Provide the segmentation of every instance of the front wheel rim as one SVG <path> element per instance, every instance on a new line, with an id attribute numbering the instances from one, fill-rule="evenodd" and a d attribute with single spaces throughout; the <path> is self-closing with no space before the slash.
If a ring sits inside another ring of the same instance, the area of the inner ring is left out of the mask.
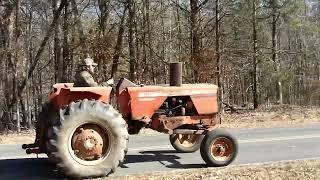
<path id="1" fill-rule="evenodd" d="M 220 138 L 216 138 L 211 144 L 210 149 L 211 157 L 216 161 L 221 162 L 225 162 L 230 160 L 234 151 L 234 146 L 232 140 L 226 137 L 218 137 Z"/>
<path id="2" fill-rule="evenodd" d="M 182 146 L 187 147 L 193 147 L 198 141 L 200 137 L 199 135 L 187 134 L 177 134 L 177 140 Z"/>

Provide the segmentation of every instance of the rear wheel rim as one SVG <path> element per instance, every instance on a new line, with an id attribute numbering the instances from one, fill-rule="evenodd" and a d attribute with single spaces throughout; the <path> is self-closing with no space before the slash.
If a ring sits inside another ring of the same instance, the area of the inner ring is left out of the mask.
<path id="1" fill-rule="evenodd" d="M 218 137 L 220 138 L 216 138 L 211 144 L 210 149 L 211 157 L 216 161 L 221 162 L 225 162 L 230 160 L 234 151 L 234 146 L 232 140 L 228 139 L 230 138 L 222 137 Z"/>
<path id="2" fill-rule="evenodd" d="M 74 160 L 75 160 L 81 164 L 86 165 L 96 165 L 100 163 L 105 159 L 106 159 L 111 150 L 111 144 L 112 140 L 111 131 L 107 128 L 95 123 L 86 122 L 88 123 L 83 123 L 78 126 L 72 132 L 70 136 L 68 146 L 69 152 Z"/>

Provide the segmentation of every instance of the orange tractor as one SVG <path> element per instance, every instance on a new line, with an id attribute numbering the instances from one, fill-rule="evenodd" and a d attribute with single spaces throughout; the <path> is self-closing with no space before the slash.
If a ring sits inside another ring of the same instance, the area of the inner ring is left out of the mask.
<path id="1" fill-rule="evenodd" d="M 173 63 L 170 67 L 170 85 L 149 86 L 137 85 L 124 78 L 119 81 L 116 87 L 73 87 L 73 83 L 60 83 L 53 86 L 54 90 L 51 94 L 48 102 L 44 105 L 40 114 L 36 129 L 37 133 L 35 143 L 31 144 L 24 144 L 22 148 L 29 154 L 34 153 L 46 153 L 50 161 L 54 162 L 67 175 L 73 177 L 82 177 L 103 176 L 111 174 L 124 161 L 128 148 L 129 134 L 137 134 L 144 126 L 157 131 L 169 134 L 169 139 L 172 145 L 177 151 L 188 153 L 199 150 L 203 159 L 209 166 L 225 166 L 231 163 L 237 155 L 238 147 L 236 139 L 230 134 L 224 130 L 216 128 L 221 123 L 218 115 L 217 92 L 217 86 L 210 84 L 182 84 L 182 67 L 180 63 Z"/>

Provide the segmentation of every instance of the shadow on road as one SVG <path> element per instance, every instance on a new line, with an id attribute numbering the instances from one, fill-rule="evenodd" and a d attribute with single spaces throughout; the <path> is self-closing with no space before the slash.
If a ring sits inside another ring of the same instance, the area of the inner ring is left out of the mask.
<path id="1" fill-rule="evenodd" d="M 15 180 L 28 179 L 36 180 L 37 179 L 63 179 L 59 174 L 59 173 L 54 171 L 55 167 L 55 166 L 48 161 L 47 158 L 27 158 L 25 159 L 8 159 L 0 160 L 0 175 L 1 179 Z"/>
<path id="2" fill-rule="evenodd" d="M 175 159 L 181 159 L 178 156 L 169 154 L 167 153 L 171 153 L 173 152 L 163 151 L 143 151 L 139 153 L 142 155 L 127 155 L 125 160 L 124 164 L 132 163 L 151 162 L 160 162 L 160 163 L 164 161 L 174 163 L 180 163 Z"/>
<path id="3" fill-rule="evenodd" d="M 134 163 L 151 162 L 158 162 L 162 164 L 168 168 L 178 168 L 182 169 L 193 168 L 202 168 L 207 167 L 206 164 L 182 164 L 177 160 L 182 158 L 176 155 L 178 155 L 184 154 L 178 152 L 174 150 L 162 150 L 160 151 L 144 151 L 138 152 L 142 155 L 127 155 L 125 161 L 123 165 L 120 166 L 123 168 L 129 168 L 125 165 L 128 164 Z M 171 164 L 169 165 L 165 165 L 169 163 L 165 163 L 163 162 L 168 162 Z"/>
<path id="4" fill-rule="evenodd" d="M 0 179 L 17 180 L 22 180 L 54 179 L 65 179 L 61 175 L 61 173 L 56 171 L 55 165 L 50 163 L 47 158 L 26 158 L 22 159 L 6 159 L 0 160 Z M 160 151 L 141 151 L 140 154 L 134 155 L 127 155 L 124 163 L 119 167 L 124 168 L 128 168 L 125 164 L 131 164 L 147 162 L 156 162 L 161 164 L 165 167 L 170 168 L 178 168 L 182 169 L 191 168 L 201 168 L 206 167 L 205 164 L 181 164 L 178 160 L 182 158 L 183 153 L 178 153 L 172 150 L 164 150 Z"/>

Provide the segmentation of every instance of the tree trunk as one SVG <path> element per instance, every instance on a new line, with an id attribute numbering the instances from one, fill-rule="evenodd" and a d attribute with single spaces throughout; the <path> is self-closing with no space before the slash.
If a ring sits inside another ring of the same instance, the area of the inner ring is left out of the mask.
<path id="1" fill-rule="evenodd" d="M 18 75 L 17 66 L 19 59 L 19 49 L 20 49 L 19 45 L 20 27 L 19 20 L 20 22 L 20 15 L 19 11 L 20 5 L 20 0 L 16 0 L 15 13 L 16 18 L 15 19 L 15 59 L 14 63 L 12 63 L 14 75 L 13 80 L 13 88 L 14 88 L 13 92 L 15 97 L 14 98 L 14 99 L 18 99 L 18 91 L 17 93 L 18 85 Z M 19 104 L 16 102 L 14 105 L 14 110 L 16 113 L 16 124 L 17 132 L 19 133 L 21 130 L 20 124 L 19 109 Z"/>
<path id="2" fill-rule="evenodd" d="M 26 39 L 26 43 L 27 49 L 26 47 L 26 52 L 28 52 L 27 57 L 27 64 L 25 72 L 26 75 L 29 68 L 31 63 L 32 63 L 33 55 L 32 49 L 33 43 L 32 44 L 33 39 L 31 35 L 32 29 L 33 12 L 30 6 L 28 8 L 29 13 L 28 22 L 27 34 Z M 32 116 L 31 105 L 30 96 L 31 90 L 30 86 L 31 82 L 29 80 L 26 85 L 26 102 L 27 120 L 27 127 L 30 128 L 32 127 Z"/>
<path id="3" fill-rule="evenodd" d="M 166 35 L 164 21 L 164 16 L 162 16 L 161 19 L 160 23 L 161 27 L 161 36 L 162 34 L 161 41 L 161 48 L 160 57 L 164 62 L 166 58 L 167 49 L 166 48 Z M 153 79 L 157 78 L 154 76 L 156 76 L 155 71 L 155 67 L 153 66 L 151 66 L 152 76 Z M 167 71 L 167 67 L 165 66 L 163 66 L 162 73 L 166 75 L 168 74 Z M 164 3 L 163 5 L 163 1 L 161 1 L 161 9 L 163 9 Z M 167 83 L 167 78 L 165 78 L 165 82 L 163 83 Z"/>
<path id="4" fill-rule="evenodd" d="M 198 0 L 190 0 L 190 4 L 191 10 L 190 15 L 191 41 L 191 63 L 193 71 L 194 77 L 194 81 L 197 82 L 199 81 L 199 76 L 198 65 L 200 46 L 199 47 L 200 41 L 200 39 L 198 33 L 198 19 L 199 13 Z"/>
<path id="5" fill-rule="evenodd" d="M 253 40 L 253 101 L 254 109 L 256 109 L 258 108 L 258 104 L 257 79 L 257 43 L 257 19 L 256 14 L 257 16 L 256 4 L 256 0 L 253 0 L 252 3 L 252 26 L 253 32 L 252 36 Z"/>
<path id="6" fill-rule="evenodd" d="M 26 110 L 26 106 L 24 98 L 23 98 L 21 99 L 20 100 L 21 111 L 22 117 L 21 123 L 22 121 L 22 127 L 25 127 L 30 128 L 29 124 L 28 123 L 28 114 Z"/>
<path id="7" fill-rule="evenodd" d="M 62 65 L 61 52 L 60 32 L 60 22 L 59 19 L 55 25 L 54 30 L 54 61 L 55 73 L 54 71 L 55 77 L 55 83 L 61 82 L 62 80 L 62 76 L 63 74 L 61 69 Z M 52 5 L 53 13 L 54 15 L 57 11 L 57 0 L 52 0 Z"/>
<path id="8" fill-rule="evenodd" d="M 75 0 L 71 0 L 72 11 L 74 15 L 76 23 L 76 29 L 78 30 L 80 42 L 81 50 L 80 57 L 83 58 L 88 57 L 89 55 L 89 50 L 87 45 L 86 44 L 86 39 L 84 34 L 82 25 L 78 10 L 77 5 Z"/>
<path id="9" fill-rule="evenodd" d="M 130 58 L 129 65 L 129 77 L 131 81 L 135 81 L 135 57 L 134 40 L 134 19 L 135 13 L 134 2 L 133 0 L 129 0 L 127 1 L 128 5 L 129 14 L 128 23 L 128 27 L 129 35 L 128 39 L 129 47 L 129 60 Z"/>
<path id="10" fill-rule="evenodd" d="M 148 65 L 149 61 L 147 61 L 147 52 L 146 47 L 148 43 L 147 38 L 147 13 L 146 11 L 148 0 L 143 0 L 143 15 L 142 26 L 142 36 L 141 41 L 143 42 L 142 45 L 142 62 L 144 62 L 140 65 L 141 69 L 141 75 L 138 77 L 141 77 L 143 81 L 147 81 L 148 79 Z"/>
<path id="11" fill-rule="evenodd" d="M 182 37 L 182 33 L 181 20 L 181 18 L 182 20 L 181 15 L 178 7 L 176 10 L 176 20 L 177 32 L 178 32 L 177 36 L 178 44 L 177 42 L 178 48 L 179 57 L 178 55 L 179 62 L 181 62 L 182 58 L 181 59 L 182 49 L 182 42 L 183 44 Z M 176 3 L 179 4 L 179 1 L 181 0 L 176 0 Z"/>
<path id="12" fill-rule="evenodd" d="M 218 95 L 219 98 L 218 99 L 219 104 L 220 112 L 224 113 L 223 105 L 222 103 L 224 99 L 224 94 L 222 83 L 222 67 L 220 49 L 220 37 L 221 39 L 220 32 L 220 9 L 219 11 L 220 5 L 220 0 L 215 0 L 215 43 L 216 61 L 216 79 L 219 90 Z"/>
<path id="13" fill-rule="evenodd" d="M 146 9 L 146 15 L 147 31 L 148 40 L 149 56 L 149 64 L 151 61 L 151 66 L 153 67 L 152 70 L 153 74 L 155 70 L 154 69 L 153 64 L 155 63 L 157 65 L 159 64 L 156 62 L 154 62 L 154 60 L 152 46 L 152 32 L 151 28 L 150 13 L 150 0 L 145 0 L 146 4 L 145 3 Z M 155 84 L 157 83 L 157 79 L 156 76 L 153 76 L 152 79 L 153 84 Z M 147 65 L 146 69 L 149 70 L 148 65 Z"/>
<path id="14" fill-rule="evenodd" d="M 106 22 L 108 18 L 109 14 L 109 12 L 110 0 L 98 0 L 98 4 L 100 12 L 101 13 L 99 19 L 99 30 L 100 28 L 99 35 L 100 37 L 105 35 L 106 27 Z"/>
<path id="15" fill-rule="evenodd" d="M 277 8 L 278 4 L 277 0 L 271 0 L 272 12 L 272 59 L 274 63 L 274 66 L 275 72 L 279 73 L 280 69 L 280 62 L 278 62 L 277 43 L 277 28 L 278 12 Z M 277 75 L 277 83 L 276 85 L 278 92 L 279 99 L 278 100 L 280 104 L 283 104 L 282 93 L 282 84 L 280 81 L 278 73 Z"/>
<path id="16" fill-rule="evenodd" d="M 126 13 L 127 7 L 126 5 L 122 15 L 119 27 L 118 33 L 117 40 L 114 53 L 112 66 L 111 73 L 111 77 L 109 78 L 114 78 L 117 72 L 119 64 L 119 60 L 120 56 L 122 53 L 123 36 L 124 32 L 124 25 Z"/>
<path id="17" fill-rule="evenodd" d="M 138 23 L 134 23 L 134 30 L 133 34 L 135 34 L 135 44 L 134 42 L 135 49 L 134 47 L 135 51 L 135 69 L 134 67 L 135 71 L 135 79 L 137 82 L 141 79 L 138 74 L 137 76 L 137 71 L 139 71 L 139 66 L 138 66 L 140 61 L 141 51 L 142 48 L 141 48 L 144 44 L 144 42 L 138 40 L 138 37 L 137 37 L 140 31 L 138 30 L 139 26 L 138 28 Z"/>
<path id="18" fill-rule="evenodd" d="M 62 72 L 63 76 L 62 81 L 65 82 L 69 82 L 68 75 L 68 69 L 70 60 L 69 57 L 69 47 L 68 38 L 69 34 L 68 15 L 68 9 L 69 5 L 68 2 L 65 6 L 64 13 L 63 30 L 63 55 Z"/>

